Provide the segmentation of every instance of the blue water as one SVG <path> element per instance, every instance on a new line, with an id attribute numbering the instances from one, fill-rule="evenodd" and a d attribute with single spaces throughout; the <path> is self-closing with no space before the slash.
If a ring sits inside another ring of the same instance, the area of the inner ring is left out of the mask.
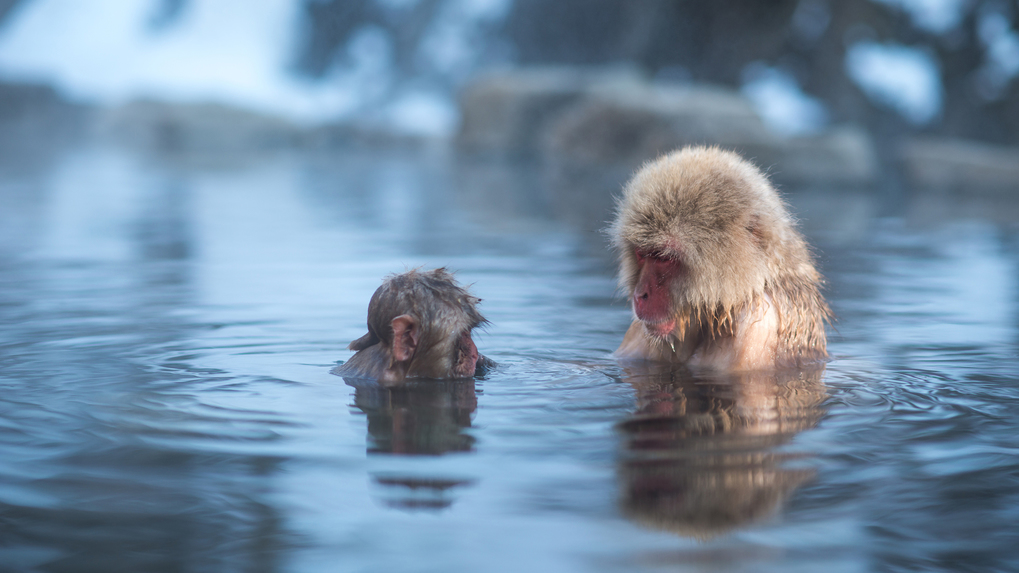
<path id="1" fill-rule="evenodd" d="M 629 309 L 616 292 L 612 263 L 600 234 L 608 193 L 587 197 L 554 186 L 538 167 L 469 163 L 440 148 L 212 158 L 162 157 L 89 146 L 27 160 L 0 159 L 0 570 L 5 571 L 1005 571 L 1019 568 L 1019 222 L 1011 199 L 888 194 L 884 191 L 788 190 L 828 280 L 826 295 L 839 318 L 830 338 L 834 359 L 824 370 L 772 376 L 710 377 L 620 366 L 610 357 L 629 321 Z M 482 379 L 390 389 L 349 385 L 328 370 L 351 355 L 345 346 L 363 333 L 367 302 L 383 275 L 422 265 L 450 267 L 483 301 L 480 307 L 492 324 L 475 338 L 479 349 L 501 365 Z"/>

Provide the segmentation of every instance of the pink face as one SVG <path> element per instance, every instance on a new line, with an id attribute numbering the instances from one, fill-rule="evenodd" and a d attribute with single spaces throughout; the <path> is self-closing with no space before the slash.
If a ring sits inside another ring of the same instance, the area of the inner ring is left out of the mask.
<path id="1" fill-rule="evenodd" d="M 477 348 L 472 339 L 470 331 L 465 331 L 457 341 L 455 362 L 453 366 L 452 377 L 457 378 L 466 378 L 474 376 L 476 371 L 476 366 L 479 356 Z"/>
<path id="2" fill-rule="evenodd" d="M 651 253 L 636 249 L 635 255 L 639 271 L 632 295 L 633 308 L 636 315 L 652 333 L 664 337 L 671 333 L 677 323 L 671 313 L 672 306 L 670 285 L 673 279 L 679 275 L 683 267 L 679 260 L 657 253 Z"/>

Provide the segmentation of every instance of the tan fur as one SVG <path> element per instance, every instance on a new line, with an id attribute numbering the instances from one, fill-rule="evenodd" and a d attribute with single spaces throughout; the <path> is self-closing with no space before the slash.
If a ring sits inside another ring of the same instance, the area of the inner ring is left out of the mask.
<path id="1" fill-rule="evenodd" d="M 640 320 L 635 319 L 617 352 L 618 357 L 685 363 L 723 370 L 748 370 L 795 366 L 827 358 L 825 326 L 831 314 L 818 289 L 822 281 L 806 244 L 776 191 L 757 168 L 734 153 L 716 148 L 688 147 L 642 166 L 626 186 L 610 231 L 620 258 L 620 285 L 632 296 L 640 271 L 634 249 L 660 253 L 681 261 L 685 273 L 671 282 L 670 294 L 677 325 L 665 340 L 649 333 Z"/>

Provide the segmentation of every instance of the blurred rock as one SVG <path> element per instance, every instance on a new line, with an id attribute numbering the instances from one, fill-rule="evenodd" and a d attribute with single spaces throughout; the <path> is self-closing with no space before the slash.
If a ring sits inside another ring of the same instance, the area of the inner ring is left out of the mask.
<path id="1" fill-rule="evenodd" d="M 544 157 L 576 166 L 603 166 L 616 163 L 630 172 L 643 162 L 687 145 L 716 145 L 739 152 L 767 170 L 775 181 L 789 185 L 864 186 L 876 179 L 877 167 L 872 141 L 861 128 L 843 127 L 816 135 L 787 139 L 778 137 L 767 129 L 748 101 L 740 93 L 718 87 L 700 85 L 676 86 L 649 84 L 620 84 L 595 94 L 567 110 L 549 127 L 544 139 Z"/>
<path id="2" fill-rule="evenodd" d="M 734 91 L 713 87 L 650 83 L 631 71 L 563 67 L 505 70 L 479 78 L 465 89 L 461 98 L 462 123 L 456 142 L 460 151 L 505 159 L 540 158 L 546 201 L 554 216 L 588 232 L 602 228 L 614 207 L 613 199 L 632 172 L 644 161 L 686 144 L 707 143 L 735 147 L 754 156 L 765 155 L 772 163 L 780 154 L 779 141 L 767 131 L 747 100 Z"/>
<path id="3" fill-rule="evenodd" d="M 56 147 L 81 134 L 89 111 L 86 107 L 67 102 L 51 86 L 32 84 L 0 83 L 0 149 L 7 153 L 17 153 Z"/>
<path id="4" fill-rule="evenodd" d="M 585 220 L 598 219 L 611 209 L 611 197 L 640 164 L 678 148 L 696 144 L 717 145 L 743 154 L 768 171 L 777 183 L 790 186 L 863 187 L 875 181 L 878 167 L 871 138 L 860 128 L 844 127 L 813 136 L 787 139 L 770 132 L 747 99 L 739 92 L 715 85 L 645 81 L 632 71 L 600 71 L 581 67 L 509 69 L 477 79 L 464 90 L 461 100 L 462 124 L 456 141 L 461 150 L 504 158 L 539 158 L 546 168 L 553 206 L 562 203 L 570 209 L 579 209 L 578 197 L 587 197 Z"/>
<path id="5" fill-rule="evenodd" d="M 97 118 L 96 127 L 98 136 L 131 146 L 162 153 L 215 153 L 239 151 L 251 151 L 282 148 L 300 144 L 305 132 L 297 126 L 283 119 L 212 103 L 186 104 L 149 101 L 136 101 L 120 106 L 103 110 Z"/>
<path id="6" fill-rule="evenodd" d="M 632 82 L 594 90 L 586 99 L 571 107 L 549 125 L 542 142 L 545 157 L 576 163 L 602 164 L 608 162 L 635 165 L 685 145 L 706 144 L 734 148 L 750 156 L 763 155 L 769 159 L 778 157 L 780 143 L 766 128 L 747 100 L 736 92 L 722 88 L 696 85 L 665 85 Z"/>
<path id="7" fill-rule="evenodd" d="M 784 142 L 781 155 L 771 173 L 772 178 L 777 182 L 798 186 L 810 186 L 819 185 L 841 187 L 861 187 L 874 183 L 878 172 L 878 164 L 872 140 L 864 130 L 858 127 L 842 126 L 814 136 L 798 137 Z"/>
<path id="8" fill-rule="evenodd" d="M 1003 147 L 965 140 L 937 138 L 917 138 L 908 141 L 902 146 L 901 157 L 904 175 L 911 188 L 921 191 L 952 191 L 966 193 L 1012 193 L 1019 192 L 1019 147 Z"/>
<path id="9" fill-rule="evenodd" d="M 32 119 L 36 115 L 50 111 L 56 108 L 70 107 L 57 93 L 52 87 L 39 84 L 0 83 L 0 121 L 7 123 Z"/>
<path id="10" fill-rule="evenodd" d="M 310 149 L 364 148 L 377 149 L 414 149 L 431 146 L 445 147 L 446 140 L 429 136 L 396 131 L 382 127 L 347 121 L 338 121 L 310 127 L 306 132 L 301 134 L 300 143 L 303 148 Z"/>
<path id="11" fill-rule="evenodd" d="M 635 83 L 640 79 L 634 71 L 625 69 L 600 69 L 572 67 L 535 67 L 522 69 L 511 69 L 488 73 L 478 77 L 463 90 L 460 96 L 461 123 L 456 138 L 457 145 L 461 150 L 476 153 L 506 156 L 531 156 L 539 151 L 540 136 L 549 122 L 554 120 L 568 106 L 575 103 L 590 91 L 607 88 L 613 85 Z"/>
<path id="12" fill-rule="evenodd" d="M 477 79 L 464 90 L 461 100 L 462 123 L 456 142 L 461 152 L 516 162 L 514 169 L 522 169 L 521 159 L 537 159 L 543 173 L 539 185 L 545 192 L 544 202 L 555 217 L 587 232 L 597 232 L 612 215 L 614 198 L 634 171 L 644 162 L 687 145 L 704 144 L 733 149 L 760 165 L 782 186 L 802 188 L 865 188 L 876 179 L 878 164 L 871 139 L 861 128 L 843 127 L 813 136 L 787 139 L 770 132 L 747 99 L 740 92 L 716 86 L 645 81 L 633 72 L 608 71 L 599 72 L 586 68 L 559 67 L 506 70 Z"/>

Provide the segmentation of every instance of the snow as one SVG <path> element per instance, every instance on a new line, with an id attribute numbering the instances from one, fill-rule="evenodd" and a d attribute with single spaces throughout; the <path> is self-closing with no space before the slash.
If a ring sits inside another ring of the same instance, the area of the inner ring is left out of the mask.
<path id="1" fill-rule="evenodd" d="M 745 79 L 741 92 L 749 99 L 764 122 L 776 133 L 789 136 L 809 134 L 821 131 L 828 124 L 828 113 L 821 101 L 804 93 L 795 78 L 785 71 L 758 63 L 748 65 L 743 74 Z"/>
<path id="2" fill-rule="evenodd" d="M 891 108 L 915 125 L 926 125 L 940 115 L 942 104 L 942 86 L 940 72 L 934 58 L 926 50 L 892 43 L 880 43 L 869 40 L 864 40 L 851 45 L 846 54 L 845 65 L 847 75 L 876 103 Z"/>
<path id="3" fill-rule="evenodd" d="M 19 5 L 0 30 L 0 78 L 10 81 L 30 81 L 50 84 L 75 101 L 111 105 L 144 98 L 183 103 L 214 102 L 283 117 L 306 125 L 353 118 L 412 133 L 438 135 L 449 133 L 455 124 L 455 110 L 448 83 L 396 77 L 392 36 L 383 28 L 366 26 L 355 32 L 323 79 L 303 78 L 292 70 L 304 26 L 301 3 L 296 0 L 190 0 L 167 25 L 153 26 L 162 6 L 160 0 L 32 0 Z M 447 0 L 445 10 L 450 16 L 437 18 L 421 56 L 422 75 L 440 76 L 448 67 L 470 70 L 472 49 L 482 24 L 503 16 L 509 4 L 507 0 Z M 411 7 L 417 0 L 376 0 L 392 10 Z"/>

